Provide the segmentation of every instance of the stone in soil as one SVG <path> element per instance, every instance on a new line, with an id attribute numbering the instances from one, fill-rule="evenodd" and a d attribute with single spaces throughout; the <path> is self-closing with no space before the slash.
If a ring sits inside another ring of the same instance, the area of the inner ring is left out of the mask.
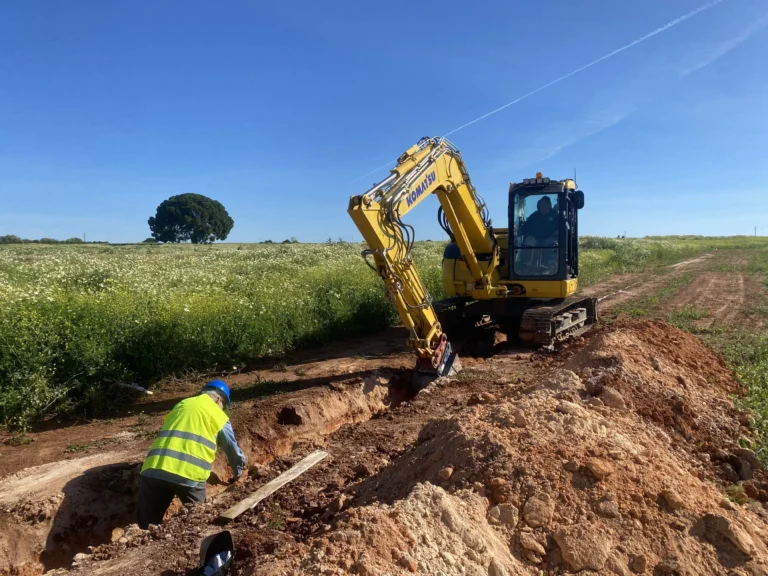
<path id="1" fill-rule="evenodd" d="M 551 522 L 554 512 L 554 506 L 548 494 L 542 493 L 531 497 L 526 502 L 523 508 L 523 518 L 528 525 L 534 528 L 547 526 Z"/>
<path id="2" fill-rule="evenodd" d="M 626 403 L 622 395 L 616 390 L 610 387 L 605 387 L 602 392 L 600 397 L 602 401 L 606 406 L 617 409 L 622 409 L 622 410 L 626 408 Z"/>
<path id="3" fill-rule="evenodd" d="M 612 550 L 612 541 L 608 532 L 593 525 L 583 523 L 574 526 L 562 527 L 556 530 L 553 536 L 555 541 L 559 547 L 562 557 L 573 570 L 579 571 L 587 569 L 592 570 L 602 570 Z"/>
<path id="4" fill-rule="evenodd" d="M 593 458 L 586 461 L 586 466 L 597 480 L 600 481 L 604 479 L 614 472 L 611 463 L 599 459 Z"/>
<path id="5" fill-rule="evenodd" d="M 527 532 L 522 532 L 519 538 L 521 546 L 525 549 L 531 551 L 540 556 L 544 556 L 546 552 L 544 546 L 539 542 L 536 539 L 531 533 Z"/>
<path id="6" fill-rule="evenodd" d="M 639 554 L 632 557 L 629 564 L 630 569 L 634 572 L 638 574 L 642 574 L 646 571 L 648 564 L 647 557 L 643 554 Z"/>
<path id="7" fill-rule="evenodd" d="M 685 502 L 681 496 L 675 491 L 671 489 L 666 489 L 661 492 L 661 496 L 668 506 L 673 510 L 679 510 L 685 508 Z"/>

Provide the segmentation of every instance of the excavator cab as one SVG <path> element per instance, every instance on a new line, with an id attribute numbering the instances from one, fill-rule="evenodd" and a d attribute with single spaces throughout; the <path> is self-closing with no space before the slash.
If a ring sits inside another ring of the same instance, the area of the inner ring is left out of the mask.
<path id="1" fill-rule="evenodd" d="M 535 178 L 528 179 L 518 184 L 511 184 L 509 191 L 509 239 L 510 261 L 506 276 L 508 280 L 538 280 L 565 281 L 578 277 L 578 210 L 584 206 L 584 193 L 577 190 L 573 180 L 552 181 L 538 173 Z"/>

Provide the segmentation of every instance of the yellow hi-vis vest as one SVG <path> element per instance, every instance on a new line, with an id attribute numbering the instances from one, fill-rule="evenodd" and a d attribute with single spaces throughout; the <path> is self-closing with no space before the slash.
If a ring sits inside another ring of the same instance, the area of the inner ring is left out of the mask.
<path id="1" fill-rule="evenodd" d="M 160 469 L 193 481 L 202 482 L 208 479 L 215 456 L 217 444 L 217 435 L 229 418 L 208 394 L 204 393 L 179 402 L 165 418 L 162 430 L 151 446 L 142 468 L 142 472 L 149 469 Z"/>

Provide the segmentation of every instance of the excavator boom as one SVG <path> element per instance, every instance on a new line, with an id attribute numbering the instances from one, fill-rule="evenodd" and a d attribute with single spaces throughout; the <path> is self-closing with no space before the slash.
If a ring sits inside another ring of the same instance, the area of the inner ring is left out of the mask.
<path id="1" fill-rule="evenodd" d="M 351 198 L 348 211 L 369 247 L 362 255 L 385 282 L 387 296 L 394 305 L 410 335 L 407 343 L 417 351 L 419 370 L 444 375 L 457 370 L 458 366 L 450 344 L 443 332 L 431 299 L 414 265 L 411 253 L 415 238 L 413 229 L 401 219 L 432 193 L 436 194 L 448 222 L 475 278 L 472 290 L 487 291 L 490 286 L 490 274 L 498 262 L 498 251 L 484 204 L 473 187 L 458 149 L 444 138 L 425 138 L 401 155 L 396 166 L 388 177 L 365 193 Z M 476 254 L 491 254 L 491 259 L 479 261 Z"/>

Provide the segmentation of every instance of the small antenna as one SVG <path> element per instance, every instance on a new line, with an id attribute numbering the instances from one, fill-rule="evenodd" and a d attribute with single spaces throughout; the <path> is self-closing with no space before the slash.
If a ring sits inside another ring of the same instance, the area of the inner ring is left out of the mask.
<path id="1" fill-rule="evenodd" d="M 576 167 L 574 167 L 574 182 L 576 182 Z"/>

